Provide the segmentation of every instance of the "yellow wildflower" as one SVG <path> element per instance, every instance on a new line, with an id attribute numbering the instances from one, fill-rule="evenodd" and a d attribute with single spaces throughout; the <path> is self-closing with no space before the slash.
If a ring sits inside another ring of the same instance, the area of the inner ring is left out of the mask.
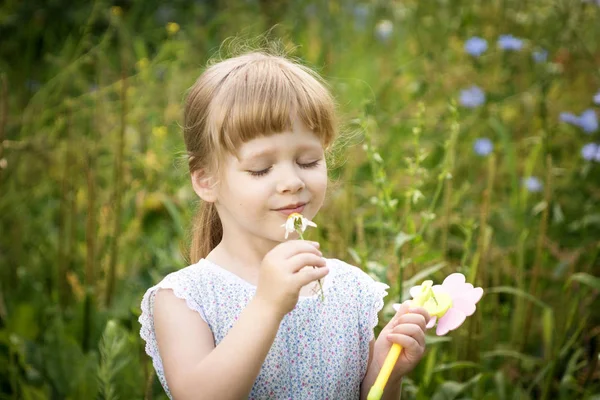
<path id="1" fill-rule="evenodd" d="M 169 35 L 173 35 L 177 33 L 180 29 L 180 25 L 174 22 L 170 22 L 166 25 L 166 29 Z"/>

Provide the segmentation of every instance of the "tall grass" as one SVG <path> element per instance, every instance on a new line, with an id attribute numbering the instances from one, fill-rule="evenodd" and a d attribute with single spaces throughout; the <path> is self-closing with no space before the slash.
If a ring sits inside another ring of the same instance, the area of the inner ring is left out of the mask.
<path id="1" fill-rule="evenodd" d="M 598 109 L 591 99 L 599 90 L 600 7 L 592 3 L 543 0 L 534 3 L 511 0 L 456 2 L 434 0 L 366 3 L 298 0 L 273 8 L 270 1 L 193 3 L 166 11 L 138 1 L 124 9 L 97 1 L 81 17 L 81 29 L 61 42 L 48 36 L 45 43 L 61 50 L 45 55 L 43 67 L 31 64 L 34 54 L 30 50 L 16 63 L 0 62 L 0 398 L 165 398 L 139 338 L 137 320 L 142 292 L 169 272 L 184 266 L 187 232 L 196 200 L 185 169 L 180 121 L 183 95 L 207 60 L 228 36 L 241 34 L 252 37 L 268 30 L 272 38 L 280 38 L 294 54 L 320 69 L 338 97 L 345 131 L 359 134 L 332 164 L 333 185 L 313 233 L 327 256 L 349 260 L 391 287 L 381 318 L 381 325 L 393 315 L 391 304 L 408 298 L 408 289 L 426 279 L 438 281 L 457 270 L 486 290 L 477 312 L 462 328 L 444 338 L 428 337 L 428 352 L 418 368 L 404 380 L 403 399 L 592 399 L 600 393 L 598 362 L 598 314 L 600 231 L 600 163 L 582 158 L 581 147 L 590 142 L 599 143 L 598 131 L 587 134 L 580 128 L 560 121 L 559 113 Z M 476 83 L 487 95 L 482 105 L 470 109 L 461 102 L 460 91 Z M 463 44 L 474 34 L 488 39 L 488 50 L 477 58 L 466 53 Z M 526 40 L 518 52 L 497 48 L 498 36 L 509 33 Z M 494 151 L 480 155 L 473 149 L 475 139 L 490 138 Z M 534 62 L 532 52 L 541 47 L 548 51 L 547 61 Z M 394 30 L 388 36 L 381 30 L 382 20 L 389 20 Z M 540 180 L 540 190 L 525 183 L 530 175 Z"/>

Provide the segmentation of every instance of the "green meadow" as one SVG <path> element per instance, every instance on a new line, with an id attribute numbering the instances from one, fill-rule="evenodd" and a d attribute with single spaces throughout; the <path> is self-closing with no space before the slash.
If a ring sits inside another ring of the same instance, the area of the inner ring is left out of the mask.
<path id="1" fill-rule="evenodd" d="M 392 304 L 409 299 L 408 289 L 429 278 L 437 283 L 457 271 L 485 291 L 476 311 L 459 329 L 439 338 L 430 330 L 427 353 L 418 367 L 404 379 L 402 399 L 453 400 L 600 399 L 600 127 L 600 3 L 596 0 L 410 0 L 400 1 L 308 0 L 119 1 L 8 1 L 0 7 L 0 399 L 166 399 L 139 336 L 139 306 L 143 292 L 167 274 L 187 265 L 191 223 L 199 201 L 190 184 L 181 126 L 184 97 L 207 61 L 264 45 L 277 47 L 317 70 L 329 84 L 338 102 L 340 138 L 329 154 L 331 182 L 326 203 L 306 237 L 320 242 L 324 255 L 351 262 L 390 286 L 379 329 L 393 316 Z"/>

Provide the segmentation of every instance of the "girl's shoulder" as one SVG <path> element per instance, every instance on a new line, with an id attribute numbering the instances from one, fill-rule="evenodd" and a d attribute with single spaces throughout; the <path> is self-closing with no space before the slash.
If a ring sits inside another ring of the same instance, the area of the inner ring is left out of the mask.
<path id="1" fill-rule="evenodd" d="M 190 284 L 194 284 L 196 285 L 213 278 L 216 272 L 214 264 L 213 264 L 203 258 L 197 262 L 172 272 L 163 277 L 164 278 L 153 287 L 170 287 L 174 285 L 179 286 L 186 286 Z"/>
<path id="2" fill-rule="evenodd" d="M 357 266 L 353 265 L 341 260 L 333 258 L 327 258 L 326 261 L 329 268 L 331 272 L 333 272 L 338 279 L 353 280 L 357 281 L 363 284 L 371 284 L 382 285 L 387 287 L 387 285 L 376 280 L 367 273 Z"/>
<path id="3" fill-rule="evenodd" d="M 378 315 L 384 306 L 384 299 L 387 295 L 388 285 L 376 280 L 360 268 L 337 259 L 327 259 L 327 264 L 330 268 L 330 274 L 333 274 L 332 285 L 330 289 L 335 295 L 336 304 L 341 304 L 348 306 L 355 307 L 358 311 L 361 317 L 358 326 L 360 330 L 361 337 L 365 338 L 365 342 L 368 350 L 368 343 L 374 338 L 373 329 L 379 324 Z"/>

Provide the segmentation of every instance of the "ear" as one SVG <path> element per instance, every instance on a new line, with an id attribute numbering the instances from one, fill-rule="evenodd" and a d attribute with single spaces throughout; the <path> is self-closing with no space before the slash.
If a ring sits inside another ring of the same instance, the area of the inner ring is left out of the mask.
<path id="1" fill-rule="evenodd" d="M 217 198 L 217 184 L 216 179 L 205 170 L 203 169 L 199 169 L 192 172 L 191 177 L 193 188 L 197 195 L 204 201 L 214 203 Z"/>

